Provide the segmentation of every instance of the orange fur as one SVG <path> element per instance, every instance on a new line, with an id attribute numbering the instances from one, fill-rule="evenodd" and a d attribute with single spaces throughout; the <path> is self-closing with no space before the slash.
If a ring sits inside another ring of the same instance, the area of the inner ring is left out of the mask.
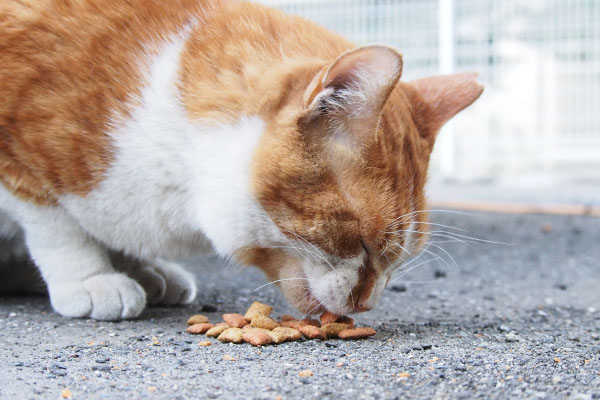
<path id="1" fill-rule="evenodd" d="M 53 203 L 59 195 L 67 193 L 85 194 L 97 184 L 112 159 L 111 144 L 107 135 L 109 119 L 116 115 L 127 115 L 129 97 L 138 92 L 143 82 L 137 61 L 144 51 L 152 51 L 152 46 L 178 30 L 193 17 L 202 17 L 209 4 L 208 0 L 131 1 L 107 0 L 5 0 L 0 3 L 0 177 L 5 186 L 21 197 L 40 203 Z"/>

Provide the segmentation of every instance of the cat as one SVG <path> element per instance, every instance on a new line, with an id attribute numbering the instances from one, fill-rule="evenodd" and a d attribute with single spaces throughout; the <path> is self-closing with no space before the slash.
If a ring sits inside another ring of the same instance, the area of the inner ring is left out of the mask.
<path id="1" fill-rule="evenodd" d="M 270 280 L 277 281 L 286 298 L 301 312 L 314 314 L 327 310 L 339 314 L 367 311 L 375 306 L 392 272 L 426 242 L 426 214 L 423 189 L 435 136 L 444 123 L 479 97 L 483 89 L 473 72 L 431 77 L 409 82 L 400 81 L 403 63 L 401 53 L 384 45 L 358 46 L 309 21 L 255 3 L 221 0 L 4 0 L 0 7 L 0 234 L 8 239 L 19 239 L 16 258 L 34 263 L 44 279 L 53 309 L 64 316 L 114 320 L 137 317 L 147 304 L 189 304 L 197 294 L 193 275 L 176 263 L 209 251 L 262 269 Z"/>

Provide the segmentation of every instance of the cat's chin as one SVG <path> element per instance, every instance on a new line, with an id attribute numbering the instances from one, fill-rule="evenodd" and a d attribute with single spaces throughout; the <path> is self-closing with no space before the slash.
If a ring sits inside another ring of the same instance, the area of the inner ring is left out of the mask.
<path id="1" fill-rule="evenodd" d="M 305 315 L 315 315 L 324 312 L 326 309 L 316 297 L 311 292 L 308 288 L 299 288 L 297 287 L 289 288 L 281 287 L 282 291 L 287 300 L 295 307 L 297 311 Z"/>

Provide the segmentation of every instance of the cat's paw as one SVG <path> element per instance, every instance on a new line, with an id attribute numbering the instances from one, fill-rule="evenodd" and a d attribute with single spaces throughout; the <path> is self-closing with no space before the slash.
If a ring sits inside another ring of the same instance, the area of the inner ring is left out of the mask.
<path id="1" fill-rule="evenodd" d="M 68 317 L 89 317 L 100 320 L 117 320 L 137 317 L 145 307 L 146 301 L 146 295 L 144 289 L 134 280 L 121 273 L 103 274 L 93 276 L 83 281 L 67 282 L 50 285 L 49 290 L 52 306 L 59 313 Z"/>
<path id="2" fill-rule="evenodd" d="M 137 270 L 132 272 L 133 277 L 143 286 L 147 294 L 149 304 L 174 305 L 182 305 L 191 303 L 195 299 L 197 291 L 194 276 L 177 264 L 164 262 L 157 262 L 145 266 Z"/>

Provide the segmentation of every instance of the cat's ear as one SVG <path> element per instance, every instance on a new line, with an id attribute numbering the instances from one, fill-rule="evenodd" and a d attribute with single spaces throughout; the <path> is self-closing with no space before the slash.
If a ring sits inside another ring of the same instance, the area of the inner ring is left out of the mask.
<path id="1" fill-rule="evenodd" d="M 428 77 L 409 82 L 404 86 L 412 107 L 413 119 L 422 137 L 431 142 L 435 139 L 435 135 L 448 120 L 477 100 L 484 90 L 483 86 L 477 82 L 478 73 L 472 72 Z"/>
<path id="2" fill-rule="evenodd" d="M 330 119 L 339 119 L 350 124 L 354 121 L 365 121 L 380 113 L 386 100 L 399 79 L 402 71 L 402 56 L 392 48 L 379 45 L 371 45 L 354 49 L 343 54 L 333 63 L 322 68 L 316 75 L 305 91 L 303 100 L 309 116 L 313 118 L 324 116 Z"/>

